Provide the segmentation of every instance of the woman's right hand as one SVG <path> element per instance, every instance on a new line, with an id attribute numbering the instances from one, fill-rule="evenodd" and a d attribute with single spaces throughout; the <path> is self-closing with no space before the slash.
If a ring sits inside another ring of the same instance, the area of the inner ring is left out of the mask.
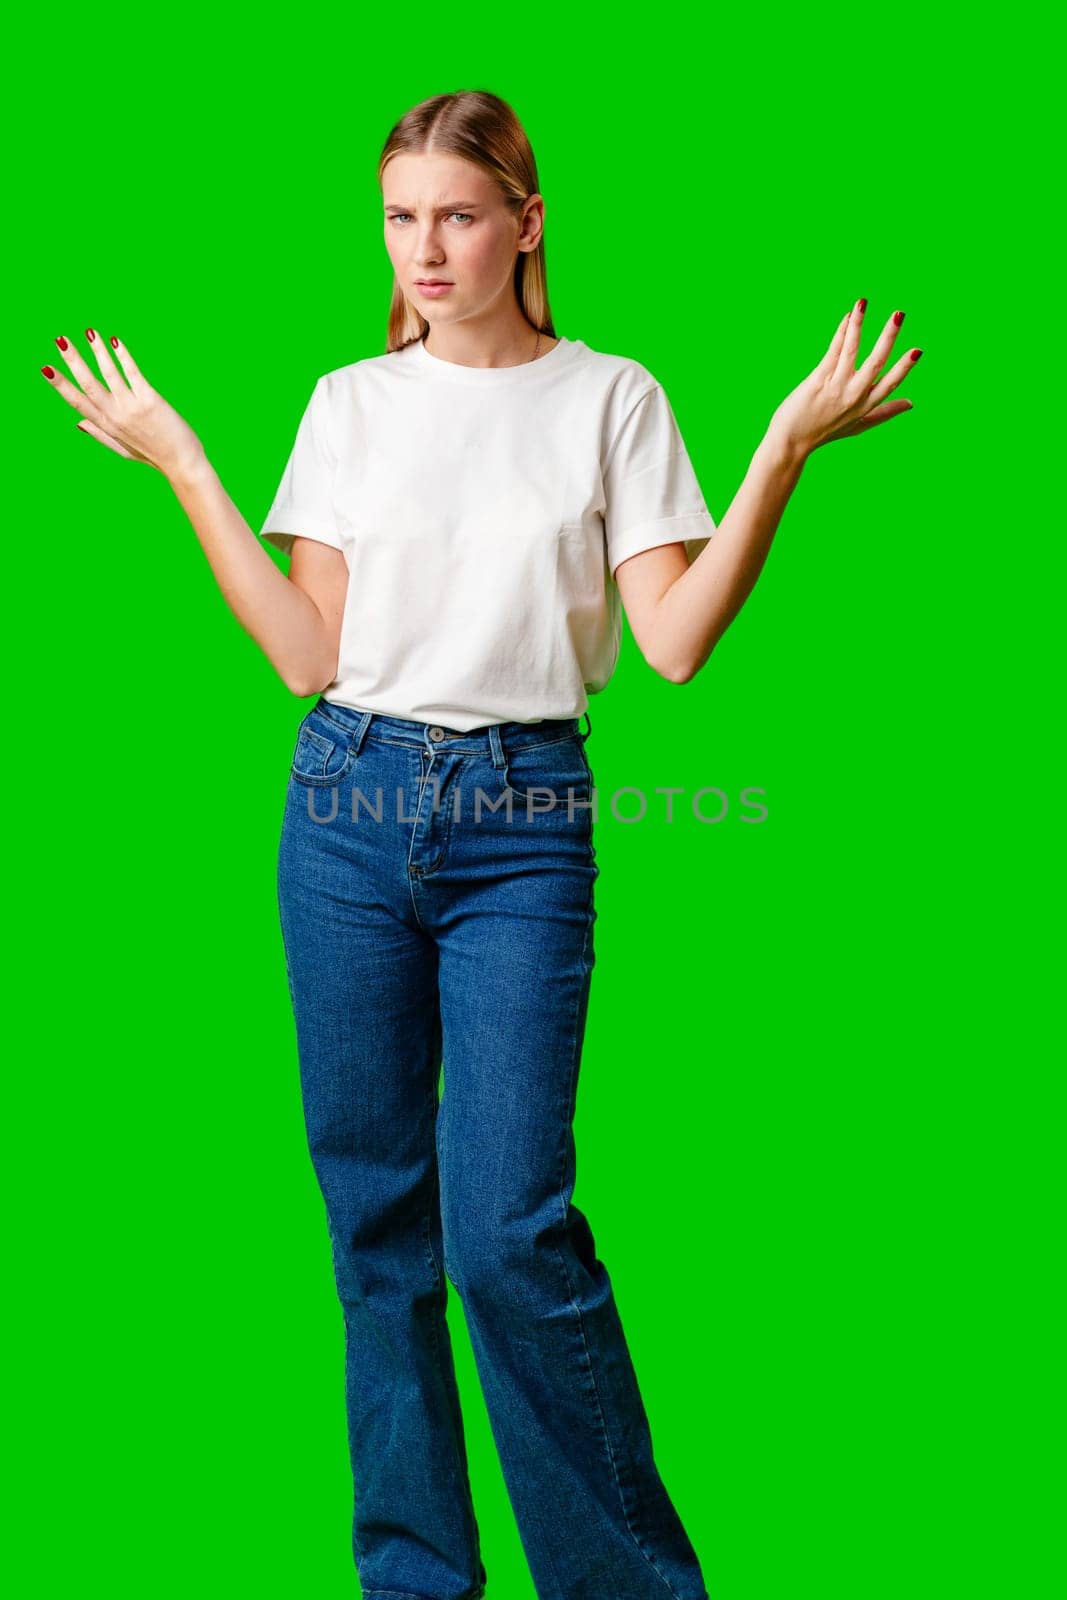
<path id="1" fill-rule="evenodd" d="M 168 477 L 188 471 L 206 458 L 200 439 L 178 413 L 147 383 L 126 347 L 112 340 L 122 373 L 97 330 L 87 329 L 105 382 L 96 377 L 70 340 L 61 337 L 56 340 L 81 389 L 50 367 L 42 369 L 46 378 L 83 420 L 77 426 L 120 455 L 150 465 Z"/>

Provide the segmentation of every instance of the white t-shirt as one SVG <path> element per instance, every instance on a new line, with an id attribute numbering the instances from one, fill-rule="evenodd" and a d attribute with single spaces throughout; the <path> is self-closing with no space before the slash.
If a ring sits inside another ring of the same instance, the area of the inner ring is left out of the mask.
<path id="1" fill-rule="evenodd" d="M 326 698 L 351 707 L 467 731 L 493 722 L 579 717 L 617 665 L 621 633 L 620 598 L 614 575 L 620 561 L 651 547 L 682 541 L 692 561 L 715 531 L 665 391 L 642 364 L 563 337 L 544 357 L 507 368 L 474 368 L 432 356 L 419 339 L 397 351 L 357 361 L 319 377 L 299 425 L 294 446 L 260 534 L 288 553 L 297 534 L 341 549 L 350 573 L 336 680 L 324 690 Z"/>

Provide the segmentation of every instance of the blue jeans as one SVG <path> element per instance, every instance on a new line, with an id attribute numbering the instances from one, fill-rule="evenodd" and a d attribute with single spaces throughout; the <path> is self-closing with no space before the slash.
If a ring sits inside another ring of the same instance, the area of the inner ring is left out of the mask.
<path id="1" fill-rule="evenodd" d="M 445 1308 L 450 1280 L 461 1301 L 502 1470 L 537 1595 L 550 1600 L 708 1600 L 698 1560 L 654 1463 L 649 1427 L 609 1279 L 585 1215 L 570 1201 L 577 1169 L 572 1125 L 594 954 L 593 782 L 578 719 L 490 724 L 468 733 L 347 708 L 320 698 L 299 726 L 280 844 L 278 892 L 310 1156 L 323 1197 L 345 1330 L 345 1396 L 354 1493 L 353 1554 L 365 1600 L 477 1600 L 486 1585 Z"/>

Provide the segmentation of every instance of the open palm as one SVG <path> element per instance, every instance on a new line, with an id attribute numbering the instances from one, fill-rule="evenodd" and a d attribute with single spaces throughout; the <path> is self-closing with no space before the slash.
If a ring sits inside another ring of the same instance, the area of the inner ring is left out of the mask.
<path id="1" fill-rule="evenodd" d="M 40 370 L 81 419 L 77 426 L 120 455 L 147 464 L 167 475 L 203 457 L 203 445 L 193 430 L 144 377 L 129 351 L 114 337 L 111 341 L 119 366 L 96 330 L 86 329 L 103 378 L 97 378 L 72 342 L 62 335 L 55 339 L 80 387 L 48 365 Z"/>
<path id="2" fill-rule="evenodd" d="M 861 298 L 840 323 L 824 357 L 810 375 L 780 404 L 767 429 L 803 455 L 832 440 L 855 436 L 913 408 L 911 401 L 902 397 L 886 400 L 913 368 L 922 351 L 912 349 L 880 377 L 906 313 L 897 310 L 884 327 L 869 358 L 857 369 L 855 364 L 867 301 Z"/>

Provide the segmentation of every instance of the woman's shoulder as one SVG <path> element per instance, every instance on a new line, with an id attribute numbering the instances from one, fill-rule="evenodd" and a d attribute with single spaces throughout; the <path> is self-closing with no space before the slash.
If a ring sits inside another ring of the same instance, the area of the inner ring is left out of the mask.
<path id="1" fill-rule="evenodd" d="M 641 393 L 658 386 L 658 380 L 645 364 L 633 356 L 620 353 L 600 350 L 584 344 L 591 365 L 597 376 L 613 390 L 618 390 L 622 395 L 630 394 L 635 398 Z"/>
<path id="2" fill-rule="evenodd" d="M 411 356 L 412 344 L 394 351 L 366 356 L 331 369 L 322 375 L 322 380 L 328 387 L 339 388 L 347 382 L 357 382 L 363 377 L 372 377 L 395 370 L 407 363 Z"/>

